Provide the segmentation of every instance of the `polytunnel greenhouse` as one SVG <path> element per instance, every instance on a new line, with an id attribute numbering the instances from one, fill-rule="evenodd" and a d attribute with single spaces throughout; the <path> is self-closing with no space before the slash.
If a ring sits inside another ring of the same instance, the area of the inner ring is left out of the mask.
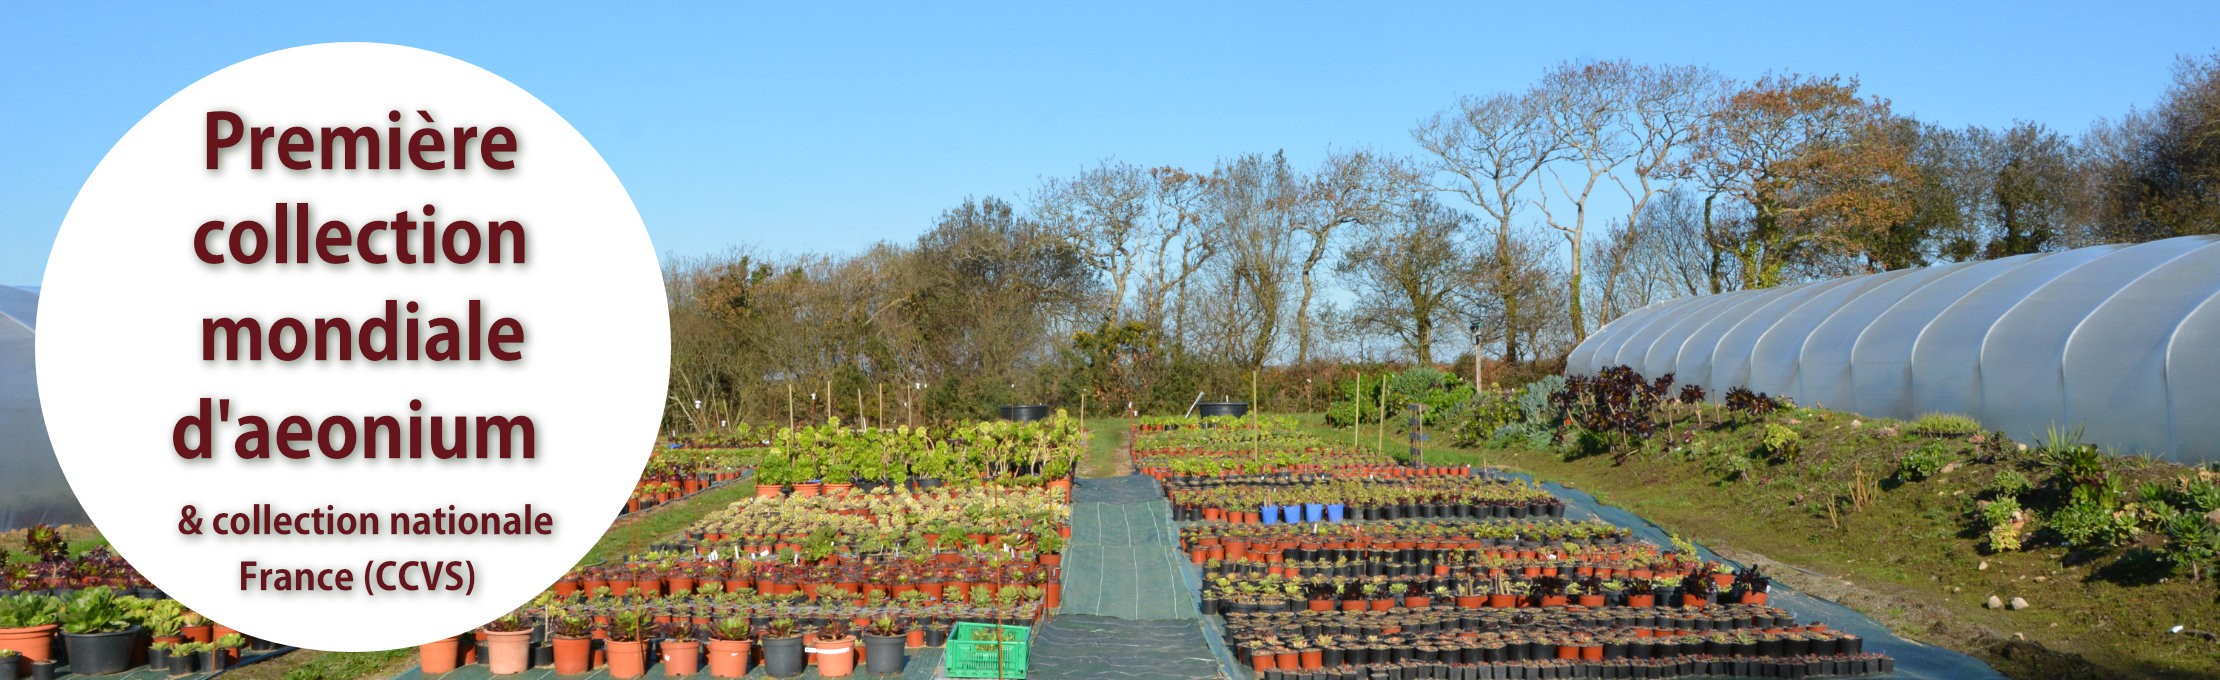
<path id="1" fill-rule="evenodd" d="M 2025 441 L 2040 440 L 2050 426 L 2084 428 L 2082 440 L 2125 452 L 2189 462 L 2220 460 L 2220 341 L 2220 236 L 2198 236 L 1962 263 L 1673 300 L 1650 305 L 1613 321 L 1580 344 L 1568 357 L 1568 372 L 1585 373 L 1624 364 L 1649 377 L 1672 372 L 1680 383 L 1704 385 L 1715 396 L 1732 386 L 1793 398 L 1796 402 L 1894 419 L 1941 411 L 1976 417 L 1988 428 Z"/>
<path id="2" fill-rule="evenodd" d="M 52 451 L 40 412 L 34 371 L 33 344 L 38 293 L 31 290 L 0 285 L 0 532 L 40 523 L 84 523 L 86 517 L 70 491 Z"/>

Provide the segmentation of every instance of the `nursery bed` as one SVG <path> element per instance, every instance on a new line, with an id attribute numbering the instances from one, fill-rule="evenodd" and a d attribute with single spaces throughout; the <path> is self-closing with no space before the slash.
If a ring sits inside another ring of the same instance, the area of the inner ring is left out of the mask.
<path id="1" fill-rule="evenodd" d="M 585 675 L 557 675 L 551 667 L 536 667 L 518 674 L 496 676 L 491 674 L 489 667 L 483 664 L 468 664 L 444 674 L 428 677 L 415 667 L 395 676 L 395 680 L 586 680 L 613 680 L 605 665 Z M 937 648 L 910 649 L 903 674 L 899 676 L 902 680 L 930 680 L 938 675 L 941 664 L 942 649 Z M 643 679 L 667 678 L 660 663 L 648 667 Z M 768 677 L 761 667 L 750 668 L 746 678 L 759 679 Z M 803 680 L 817 680 L 821 677 L 812 668 L 799 677 Z M 859 680 L 867 680 L 870 676 L 859 671 L 847 677 Z M 709 676 L 705 670 L 692 677 L 708 680 Z M 132 678 L 128 680 L 162 680 L 161 678 Z"/>

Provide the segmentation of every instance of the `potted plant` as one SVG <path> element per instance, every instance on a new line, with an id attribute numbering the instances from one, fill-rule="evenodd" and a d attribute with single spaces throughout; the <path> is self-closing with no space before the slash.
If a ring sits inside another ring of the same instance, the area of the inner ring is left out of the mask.
<path id="1" fill-rule="evenodd" d="M 50 596 L 25 593 L 0 599 L 0 648 L 15 652 L 27 663 L 51 660 L 52 643 L 60 622 L 60 601 Z"/>
<path id="2" fill-rule="evenodd" d="M 664 630 L 664 639 L 660 647 L 662 661 L 667 677 L 681 677 L 690 676 L 698 671 L 701 657 L 701 644 L 693 627 L 690 622 L 669 624 Z"/>
<path id="3" fill-rule="evenodd" d="M 589 617 L 571 613 L 563 609 L 551 608 L 548 617 L 549 627 L 554 639 L 553 644 L 554 667 L 556 675 L 577 675 L 586 673 L 590 669 L 593 626 Z"/>
<path id="4" fill-rule="evenodd" d="M 450 636 L 439 640 L 418 645 L 420 659 L 419 663 L 423 674 L 429 676 L 450 672 L 459 666 L 461 657 L 460 636 Z"/>
<path id="5" fill-rule="evenodd" d="M 865 646 L 866 672 L 876 676 L 902 674 L 906 661 L 905 645 L 908 637 L 904 628 L 893 616 L 881 616 L 865 628 L 863 638 Z"/>
<path id="6" fill-rule="evenodd" d="M 236 633 L 229 633 L 218 638 L 215 642 L 211 643 L 211 647 L 202 660 L 203 672 L 212 673 L 219 672 L 230 666 L 238 650 L 246 645 L 244 637 Z"/>
<path id="7" fill-rule="evenodd" d="M 497 675 L 521 673 L 530 668 L 531 664 L 530 650 L 533 627 L 522 612 L 513 612 L 486 624 L 483 628 L 485 636 L 486 660 L 490 673 Z"/>
<path id="8" fill-rule="evenodd" d="M 845 677 L 854 671 L 856 638 L 848 633 L 847 626 L 844 622 L 836 620 L 827 623 L 818 630 L 814 641 L 809 643 L 809 653 L 815 656 L 816 670 L 821 677 Z"/>
<path id="9" fill-rule="evenodd" d="M 760 638 L 763 651 L 765 671 L 771 677 L 785 678 L 798 676 L 802 673 L 806 659 L 798 624 L 792 618 L 779 618 L 768 623 Z"/>
<path id="10" fill-rule="evenodd" d="M 707 649 L 711 676 L 717 678 L 740 678 L 747 674 L 752 644 L 750 623 L 748 619 L 736 616 L 719 620 L 709 631 Z"/>
<path id="11" fill-rule="evenodd" d="M 646 646 L 655 629 L 650 614 L 638 609 L 629 609 L 615 614 L 605 636 L 605 644 L 610 676 L 623 680 L 644 676 L 646 668 Z"/>
<path id="12" fill-rule="evenodd" d="M 213 649 L 211 644 L 197 642 L 188 642 L 172 646 L 168 669 L 170 675 L 184 675 L 198 672 L 201 658 L 207 650 Z"/>
<path id="13" fill-rule="evenodd" d="M 96 586 L 78 591 L 61 609 L 61 633 L 74 675 L 99 675 L 120 672 L 132 666 L 133 645 L 140 630 L 124 617 L 126 611 L 108 586 Z"/>

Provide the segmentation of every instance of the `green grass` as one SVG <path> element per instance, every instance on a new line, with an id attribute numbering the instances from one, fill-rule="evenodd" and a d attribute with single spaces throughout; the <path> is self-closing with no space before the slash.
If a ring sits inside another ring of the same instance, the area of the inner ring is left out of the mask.
<path id="1" fill-rule="evenodd" d="M 1570 459 L 1563 453 L 1519 448 L 1455 449 L 1437 441 L 1425 449 L 1428 462 L 1499 464 L 1589 491 L 1701 544 L 1744 550 L 1847 581 L 1892 602 L 1933 604 L 1944 614 L 1930 617 L 1931 607 L 1868 606 L 1868 612 L 1909 637 L 1975 654 L 2012 677 L 2220 677 L 2220 646 L 2184 635 L 2168 635 L 2164 629 L 2179 624 L 2193 629 L 2220 630 L 2220 609 L 2213 580 L 2197 583 L 2138 567 L 2135 551 L 2071 555 L 2063 548 L 2032 543 L 2029 550 L 1991 555 L 1971 523 L 1977 497 L 2006 468 L 2040 481 L 2052 476 L 2031 451 L 1882 430 L 1895 423 L 1803 408 L 1778 413 L 1767 421 L 1796 430 L 1803 446 L 1791 460 L 1768 460 L 1760 453 L 1763 428 L 1753 423 L 1720 424 L 1721 411 L 1707 408 L 1699 427 L 1686 412 L 1664 440 L 1692 433 L 1696 447 L 1650 445 L 1626 456 L 1594 455 Z M 1905 455 L 1933 441 L 1948 446 L 1958 466 L 1920 481 L 1893 479 Z M 2182 467 L 2126 457 L 2113 461 L 2114 474 L 2128 483 L 2187 474 Z M 2027 597 L 2033 607 L 2018 612 L 1985 610 L 1980 604 L 1990 595 Z M 1726 456 L 1746 456 L 1751 462 L 1745 479 L 1725 482 L 1717 462 Z M 1852 483 L 1861 473 L 1873 495 L 1861 510 L 1850 505 Z M 1365 445 L 1377 441 L 1367 428 Z"/>
<path id="2" fill-rule="evenodd" d="M 1089 433 L 1086 455 L 1079 467 L 1078 476 L 1085 478 L 1101 478 L 1115 476 L 1121 464 L 1123 455 L 1121 445 L 1130 425 L 1131 420 L 1124 418 L 1088 418 L 1085 423 Z"/>

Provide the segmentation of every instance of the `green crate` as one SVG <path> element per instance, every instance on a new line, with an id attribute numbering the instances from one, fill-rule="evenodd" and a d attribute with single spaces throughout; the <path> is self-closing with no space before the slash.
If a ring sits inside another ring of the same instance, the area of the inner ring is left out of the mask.
<path id="1" fill-rule="evenodd" d="M 1019 626 L 967 623 L 956 623 L 946 646 L 944 656 L 946 677 L 953 678 L 980 679 L 986 678 L 1021 679 L 1026 678 L 1029 649 L 1030 629 Z M 999 630 L 1001 641 L 982 640 L 987 632 Z"/>

